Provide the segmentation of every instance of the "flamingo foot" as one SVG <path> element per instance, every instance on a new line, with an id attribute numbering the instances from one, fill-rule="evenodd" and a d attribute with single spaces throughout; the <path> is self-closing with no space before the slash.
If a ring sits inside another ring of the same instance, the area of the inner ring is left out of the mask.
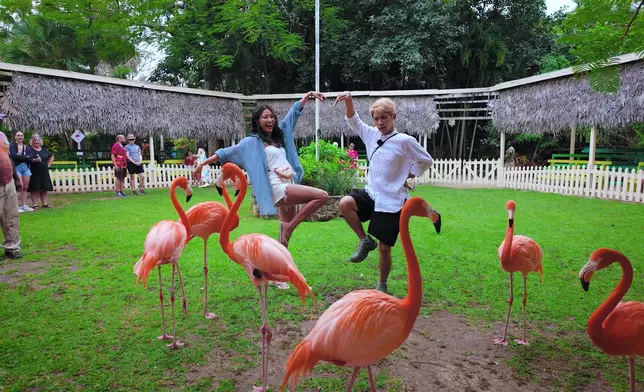
<path id="1" fill-rule="evenodd" d="M 507 338 L 498 338 L 493 340 L 494 344 L 499 344 L 505 346 L 509 345 L 506 339 Z"/>
<path id="2" fill-rule="evenodd" d="M 207 313 L 205 315 L 206 320 L 207 319 L 214 319 L 216 318 L 216 314 L 211 312 Z"/>
<path id="3" fill-rule="evenodd" d="M 174 338 L 174 336 L 170 335 L 164 333 L 163 335 L 157 337 L 157 339 L 162 340 L 170 340 Z"/>
<path id="4" fill-rule="evenodd" d="M 515 342 L 520 345 L 529 345 L 528 341 L 527 340 L 519 339 L 515 339 Z"/>
<path id="5" fill-rule="evenodd" d="M 252 392 L 265 392 L 265 389 L 262 387 L 253 386 L 252 388 Z"/>
<path id="6" fill-rule="evenodd" d="M 172 343 L 171 343 L 167 345 L 169 347 L 175 349 L 177 349 L 184 346 L 184 343 L 182 342 L 177 341 Z"/>

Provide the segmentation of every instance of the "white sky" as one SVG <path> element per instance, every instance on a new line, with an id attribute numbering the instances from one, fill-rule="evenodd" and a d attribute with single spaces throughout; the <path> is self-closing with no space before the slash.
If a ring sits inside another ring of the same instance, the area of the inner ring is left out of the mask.
<path id="1" fill-rule="evenodd" d="M 146 80 L 150 75 L 164 56 L 158 45 L 140 45 L 139 49 L 144 57 L 144 61 L 141 67 L 135 75 L 133 75 L 133 79 L 138 80 Z M 566 7 L 566 11 L 572 11 L 576 5 L 573 0 L 546 0 L 547 12 L 549 14 L 558 10 L 562 7 Z"/>
<path id="2" fill-rule="evenodd" d="M 546 0 L 547 12 L 548 14 L 552 13 L 556 11 L 560 8 L 563 7 L 567 7 L 566 11 L 572 11 L 576 5 L 574 1 L 572 0 Z"/>

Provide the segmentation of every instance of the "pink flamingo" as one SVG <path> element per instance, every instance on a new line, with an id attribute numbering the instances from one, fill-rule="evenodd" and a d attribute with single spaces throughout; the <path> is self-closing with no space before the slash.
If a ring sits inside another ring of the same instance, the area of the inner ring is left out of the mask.
<path id="1" fill-rule="evenodd" d="M 176 188 L 179 187 L 185 190 L 187 195 L 186 201 L 188 202 L 192 195 L 192 190 L 186 177 L 177 177 L 172 182 L 169 193 L 173 205 L 180 217 L 181 223 L 174 221 L 164 220 L 153 225 L 146 237 L 143 254 L 132 269 L 137 277 L 137 285 L 142 279 L 144 288 L 152 268 L 158 267 L 159 287 L 159 295 L 161 307 L 163 335 L 157 338 L 164 340 L 172 340 L 168 347 L 177 348 L 184 344 L 175 340 L 175 325 L 174 306 L 175 298 L 174 294 L 175 266 L 179 277 L 183 300 L 183 311 L 187 312 L 185 293 L 179 266 L 177 262 L 191 234 L 190 226 L 185 213 L 176 196 Z M 161 274 L 161 267 L 165 264 L 172 264 L 171 296 L 172 312 L 172 335 L 166 335 Z"/>
<path id="2" fill-rule="evenodd" d="M 508 226 L 506 232 L 505 238 L 498 249 L 501 265 L 505 271 L 510 273 L 510 286 L 505 328 L 503 337 L 499 339 L 494 339 L 494 344 L 500 344 L 507 346 L 508 343 L 506 339 L 511 307 L 513 300 L 513 272 L 521 272 L 523 275 L 523 285 L 524 289 L 523 298 L 523 339 L 514 341 L 521 345 L 528 345 L 525 332 L 526 326 L 526 310 L 527 292 L 526 285 L 528 272 L 539 272 L 543 283 L 542 255 L 543 256 L 541 247 L 531 238 L 520 235 L 513 235 L 514 231 L 514 215 L 516 204 L 512 199 L 506 202 L 506 209 L 508 212 Z"/>
<path id="3" fill-rule="evenodd" d="M 240 189 L 240 195 L 236 199 L 225 220 L 219 236 L 220 244 L 225 253 L 234 261 L 244 268 L 249 278 L 256 288 L 258 294 L 264 322 L 260 330 L 262 337 L 262 388 L 253 386 L 253 392 L 266 392 L 267 385 L 268 365 L 267 361 L 272 334 L 272 330 L 268 327 L 267 310 L 267 294 L 269 281 L 290 282 L 296 287 L 300 295 L 302 304 L 302 312 L 305 308 L 305 299 L 307 294 L 316 302 L 310 288 L 307 284 L 304 277 L 300 272 L 287 248 L 274 239 L 262 234 L 249 234 L 241 236 L 231 243 L 230 238 L 230 233 L 235 217 L 246 194 L 247 184 L 244 174 L 239 167 L 231 163 L 226 163 L 221 170 L 224 181 L 236 176 Z M 264 291 L 262 296 L 262 283 Z M 227 192 L 226 187 L 223 192 Z"/>
<path id="4" fill-rule="evenodd" d="M 633 279 L 633 268 L 628 258 L 616 250 L 604 248 L 599 248 L 592 253 L 589 260 L 579 272 L 579 276 L 583 290 L 588 291 L 591 278 L 594 272 L 601 270 L 616 262 L 622 266 L 622 276 L 617 286 L 606 300 L 592 314 L 588 319 L 587 332 L 594 345 L 609 355 L 627 356 L 629 360 L 629 382 L 630 392 L 635 392 L 635 377 L 634 362 L 636 356 L 644 356 L 644 303 L 635 301 L 620 302 L 629 289 Z"/>
<path id="5" fill-rule="evenodd" d="M 207 254 L 207 242 L 210 236 L 215 233 L 220 233 L 224 221 L 229 212 L 228 208 L 232 207 L 232 202 L 227 192 L 223 194 L 227 207 L 218 202 L 210 201 L 197 204 L 190 208 L 186 213 L 187 218 L 191 229 L 192 237 L 198 236 L 203 240 L 204 248 L 203 259 L 204 281 L 204 315 L 206 319 L 214 319 L 216 314 L 208 311 L 208 277 Z M 239 226 L 239 215 L 235 214 L 231 231 Z M 219 193 L 222 194 L 221 188 L 216 184 Z M 239 192 L 238 188 L 235 195 Z"/>
<path id="6" fill-rule="evenodd" d="M 375 392 L 375 383 L 371 366 L 387 356 L 405 342 L 412 329 L 420 309 L 422 298 L 422 281 L 418 262 L 409 233 L 409 221 L 411 216 L 429 217 L 437 226 L 441 216 L 429 204 L 419 197 L 412 197 L 404 204 L 400 219 L 400 236 L 408 267 L 408 295 L 403 299 L 398 299 L 377 290 L 360 290 L 351 292 L 330 306 L 322 315 L 306 338 L 301 341 L 291 354 L 286 365 L 286 372 L 281 387 L 282 392 L 290 377 L 293 376 L 292 387 L 294 391 L 299 375 L 311 371 L 319 361 L 326 361 L 335 365 L 354 368 L 346 390 L 350 392 L 361 367 L 367 367 L 371 391 Z"/>

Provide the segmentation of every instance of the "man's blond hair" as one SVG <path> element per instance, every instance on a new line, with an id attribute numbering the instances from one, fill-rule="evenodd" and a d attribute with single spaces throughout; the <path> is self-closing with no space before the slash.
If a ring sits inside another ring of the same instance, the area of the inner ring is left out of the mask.
<path id="1" fill-rule="evenodd" d="M 396 108 L 394 103 L 391 99 L 387 98 L 380 98 L 371 106 L 370 111 L 371 117 L 376 113 L 383 114 L 387 114 L 393 117 L 396 115 Z"/>

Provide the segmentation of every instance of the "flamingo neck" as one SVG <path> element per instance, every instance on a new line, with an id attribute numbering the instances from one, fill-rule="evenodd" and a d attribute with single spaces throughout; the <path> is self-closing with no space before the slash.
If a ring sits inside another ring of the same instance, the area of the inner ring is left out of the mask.
<path id="1" fill-rule="evenodd" d="M 408 271 L 408 293 L 403 301 L 403 305 L 407 310 L 406 330 L 407 334 L 411 331 L 419 313 L 422 301 L 422 281 L 418 261 L 411 239 L 409 231 L 409 224 L 411 213 L 404 209 L 401 216 L 400 233 L 401 243 L 406 259 Z"/>
<path id="2" fill-rule="evenodd" d="M 234 203 L 230 207 L 229 211 L 223 223 L 219 236 L 220 244 L 225 253 L 230 256 L 232 245 L 230 241 L 230 232 L 234 223 L 234 220 L 237 214 L 241 204 L 245 197 L 247 188 L 245 177 L 239 173 L 235 173 L 234 176 L 240 178 L 241 187 L 240 192 L 236 198 Z M 225 199 L 228 194 L 225 185 L 222 189 Z M 229 202 L 230 198 L 227 198 L 227 203 Z"/>
<path id="3" fill-rule="evenodd" d="M 501 262 L 504 267 L 509 261 L 510 257 L 514 230 L 514 218 L 509 220 L 506 232 L 504 244 L 501 255 Z"/>
<path id="4" fill-rule="evenodd" d="M 231 199 L 227 190 L 227 188 L 224 183 L 224 185 L 222 188 L 223 197 L 225 201 L 226 205 L 229 210 L 231 209 L 233 203 Z"/>
<path id="5" fill-rule="evenodd" d="M 191 236 L 191 230 L 189 222 L 183 208 L 179 202 L 176 196 L 176 191 L 177 185 L 173 183 L 170 188 L 170 195 L 171 201 L 180 218 L 180 219 L 186 230 L 186 243 L 188 242 Z"/>
<path id="6" fill-rule="evenodd" d="M 603 328 L 603 322 L 615 308 L 629 289 L 633 278 L 633 268 L 628 258 L 620 253 L 614 252 L 610 257 L 620 264 L 622 269 L 622 276 L 618 284 L 609 296 L 592 314 L 588 320 L 587 329 L 588 335 L 595 344 L 601 348 L 614 346 L 615 342 L 606 334 Z"/>

